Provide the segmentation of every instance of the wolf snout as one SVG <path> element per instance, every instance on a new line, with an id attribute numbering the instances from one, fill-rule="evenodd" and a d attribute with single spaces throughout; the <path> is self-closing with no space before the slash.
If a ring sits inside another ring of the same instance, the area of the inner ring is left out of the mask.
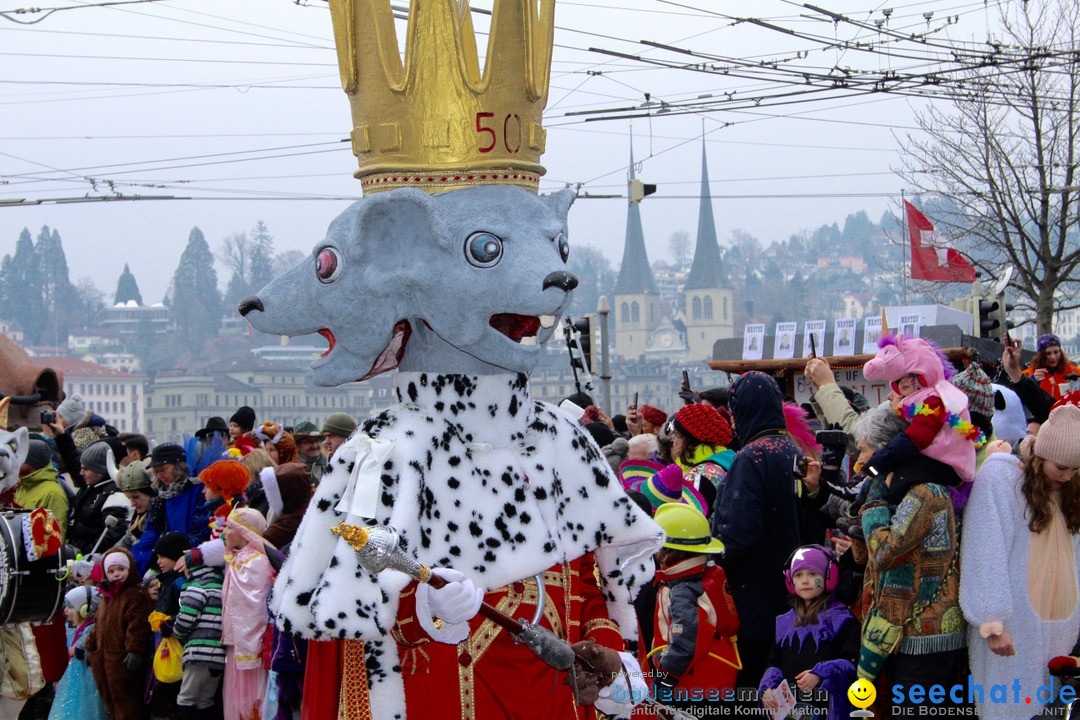
<path id="1" fill-rule="evenodd" d="M 238 311 L 241 316 L 245 316 L 253 310 L 264 311 L 264 306 L 261 300 L 258 296 L 251 296 L 241 300 L 238 306 Z"/>
<path id="2" fill-rule="evenodd" d="M 544 291 L 550 287 L 559 288 L 565 292 L 569 292 L 576 288 L 579 282 L 575 275 L 567 271 L 561 270 L 550 273 L 544 280 L 543 287 Z"/>

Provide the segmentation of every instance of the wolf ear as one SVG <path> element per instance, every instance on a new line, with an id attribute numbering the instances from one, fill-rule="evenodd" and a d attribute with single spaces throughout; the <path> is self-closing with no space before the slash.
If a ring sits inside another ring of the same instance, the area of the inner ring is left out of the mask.
<path id="1" fill-rule="evenodd" d="M 415 257 L 412 252 L 421 256 L 429 254 L 432 243 L 437 242 L 433 219 L 434 200 L 428 193 L 412 188 L 403 188 L 374 196 L 357 218 L 357 239 L 364 247 L 364 254 L 369 258 L 377 254 L 396 257 L 399 265 L 409 264 Z"/>
<path id="2" fill-rule="evenodd" d="M 569 189 L 565 189 L 542 197 L 558 216 L 565 219 L 571 206 L 576 198 L 576 192 Z"/>

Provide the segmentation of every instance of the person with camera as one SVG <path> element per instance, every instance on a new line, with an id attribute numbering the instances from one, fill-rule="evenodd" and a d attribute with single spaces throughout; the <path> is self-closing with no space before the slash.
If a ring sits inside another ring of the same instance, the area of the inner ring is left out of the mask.
<path id="1" fill-rule="evenodd" d="M 1072 380 L 1080 376 L 1080 368 L 1070 362 L 1061 345 L 1060 339 L 1051 332 L 1039 337 L 1037 341 L 1037 351 L 1028 368 L 1023 370 L 1023 374 L 1032 378 L 1042 389 L 1053 397 L 1056 402 L 1069 393 Z"/>
<path id="2" fill-rule="evenodd" d="M 847 452 L 853 458 L 858 456 L 859 452 L 855 444 L 852 431 L 862 411 L 868 408 L 865 398 L 852 391 L 852 396 L 849 400 L 842 387 L 837 384 L 833 371 L 826 361 L 817 357 L 813 357 L 808 360 L 803 374 L 814 390 L 810 398 L 810 404 L 814 408 L 815 414 L 824 425 L 837 428 L 846 434 Z M 862 397 L 862 403 L 857 401 Z"/>

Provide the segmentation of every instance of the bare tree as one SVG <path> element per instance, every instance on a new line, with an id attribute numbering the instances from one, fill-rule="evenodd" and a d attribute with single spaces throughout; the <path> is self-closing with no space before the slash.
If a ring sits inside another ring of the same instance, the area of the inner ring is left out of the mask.
<path id="1" fill-rule="evenodd" d="M 924 134 L 901 141 L 904 154 L 902 177 L 921 192 L 942 195 L 956 205 L 956 216 L 934 219 L 941 229 L 967 248 L 977 266 L 994 278 L 1010 263 L 1017 270 L 1013 284 L 1020 291 L 1017 306 L 1033 314 L 1040 334 L 1051 331 L 1054 312 L 1080 306 L 1074 274 L 1080 259 L 1078 233 L 1080 194 L 1075 186 L 1080 145 L 1080 7 L 1075 0 L 1033 0 L 1001 4 L 1002 37 L 990 45 L 1009 50 L 1010 57 L 974 70 L 950 103 L 932 104 L 917 117 Z"/>
<path id="2" fill-rule="evenodd" d="M 251 255 L 256 243 L 243 232 L 237 232 L 229 235 L 223 240 L 216 259 L 225 265 L 232 274 L 240 277 L 246 282 L 250 273 Z"/>
<path id="3" fill-rule="evenodd" d="M 672 233 L 668 241 L 669 251 L 674 262 L 678 268 L 683 268 L 688 265 L 691 257 L 691 245 L 689 233 L 684 230 L 679 230 Z"/>
<path id="4" fill-rule="evenodd" d="M 105 292 L 99 289 L 90 277 L 81 277 L 75 285 L 75 293 L 81 313 L 81 320 L 85 328 L 94 328 L 99 322 L 105 309 Z"/>

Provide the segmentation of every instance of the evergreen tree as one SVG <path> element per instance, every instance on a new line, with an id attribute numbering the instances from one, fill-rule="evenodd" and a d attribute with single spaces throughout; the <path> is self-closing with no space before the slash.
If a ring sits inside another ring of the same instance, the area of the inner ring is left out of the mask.
<path id="1" fill-rule="evenodd" d="M 45 322 L 42 339 L 46 343 L 61 347 L 66 346 L 72 318 L 78 310 L 78 300 L 69 276 L 69 271 L 59 232 L 44 226 L 39 234 L 35 249 L 42 280 L 41 293 L 45 311 Z"/>
<path id="2" fill-rule="evenodd" d="M 44 281 L 40 263 L 28 230 L 24 228 L 18 239 L 12 262 L 12 274 L 9 295 L 13 319 L 21 326 L 25 337 L 30 344 L 40 344 L 46 337 L 46 310 L 41 289 Z"/>
<path id="3" fill-rule="evenodd" d="M 128 264 L 126 263 L 122 273 L 119 277 L 114 298 L 114 304 L 121 304 L 133 300 L 141 307 L 143 304 L 143 300 L 137 284 L 136 278 L 131 272 Z"/>
<path id="4" fill-rule="evenodd" d="M 192 229 L 186 246 L 173 277 L 173 290 L 171 310 L 173 319 L 176 324 L 178 339 L 197 353 L 206 341 L 216 336 L 221 321 L 222 305 L 213 255 L 201 231 L 197 227 Z"/>
<path id="5" fill-rule="evenodd" d="M 273 262 L 274 258 L 274 251 L 273 238 L 270 234 L 264 222 L 260 219 L 251 232 L 253 247 L 250 260 L 250 274 L 248 288 L 249 294 L 258 292 L 274 278 Z"/>
<path id="6" fill-rule="evenodd" d="M 11 285 L 14 279 L 14 265 L 11 255 L 5 255 L 0 262 L 0 319 L 10 320 L 14 319 L 14 307 L 11 290 Z"/>

